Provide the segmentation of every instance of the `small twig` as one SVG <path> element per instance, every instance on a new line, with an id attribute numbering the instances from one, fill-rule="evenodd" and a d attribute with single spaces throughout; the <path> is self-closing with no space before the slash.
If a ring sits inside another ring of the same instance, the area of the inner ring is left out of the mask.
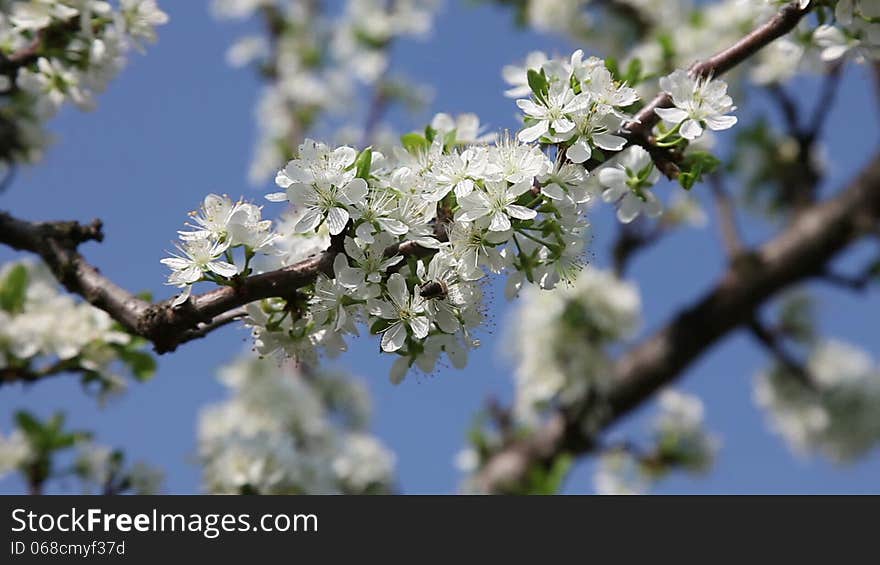
<path id="1" fill-rule="evenodd" d="M 818 279 L 846 290 L 862 292 L 866 290 L 870 284 L 878 281 L 877 266 L 877 259 L 875 261 L 863 268 L 862 271 L 854 275 L 848 275 L 834 272 L 830 267 L 823 270 Z"/>
<path id="2" fill-rule="evenodd" d="M 388 109 L 390 100 L 381 78 L 376 84 L 369 106 L 361 141 L 361 147 L 366 147 L 372 144 L 378 127 L 379 126 L 383 116 Z"/>
<path id="3" fill-rule="evenodd" d="M 811 143 L 820 136 L 821 130 L 834 102 L 835 97 L 840 85 L 840 77 L 844 66 L 842 62 L 837 62 L 830 66 L 824 78 L 823 85 L 817 102 L 815 106 L 808 126 L 805 132 L 806 139 Z"/>
<path id="4" fill-rule="evenodd" d="M 497 397 L 492 396 L 486 400 L 486 411 L 489 417 L 499 432 L 503 442 L 508 442 L 514 437 L 515 433 L 514 421 L 512 412 L 499 401 Z"/>
<path id="5" fill-rule="evenodd" d="M 205 337 L 213 331 L 246 317 L 248 313 L 244 307 L 240 307 L 219 315 L 209 322 L 199 324 L 197 328 L 183 333 L 178 340 L 178 345 L 191 341 Z"/>
<path id="6" fill-rule="evenodd" d="M 6 191 L 15 179 L 17 172 L 17 165 L 13 162 L 7 163 L 7 169 L 3 177 L 0 181 L 0 194 Z"/>
<path id="7" fill-rule="evenodd" d="M 802 138 L 802 131 L 800 123 L 800 113 L 797 105 L 785 89 L 780 85 L 775 83 L 767 86 L 766 90 L 778 107 L 786 123 L 790 135 L 796 138 Z"/>
<path id="8" fill-rule="evenodd" d="M 88 370 L 68 360 L 59 360 L 42 368 L 34 369 L 23 367 L 8 367 L 0 368 L 0 386 L 18 382 L 29 383 L 44 379 L 48 377 L 60 375 L 64 373 L 79 372 L 86 373 Z"/>
<path id="9" fill-rule="evenodd" d="M 786 349 L 782 337 L 765 326 L 758 320 L 757 316 L 753 316 L 749 321 L 747 326 L 751 334 L 756 340 L 761 345 L 774 356 L 783 368 L 792 375 L 798 379 L 801 383 L 810 388 L 814 388 L 815 384 L 804 364 L 800 361 L 791 353 Z"/>
<path id="10" fill-rule="evenodd" d="M 618 236 L 613 245 L 611 251 L 614 272 L 619 278 L 623 278 L 631 261 L 636 254 L 657 243 L 666 231 L 666 225 L 659 220 L 649 227 L 646 227 L 645 220 L 638 220 L 629 224 L 620 224 Z"/>

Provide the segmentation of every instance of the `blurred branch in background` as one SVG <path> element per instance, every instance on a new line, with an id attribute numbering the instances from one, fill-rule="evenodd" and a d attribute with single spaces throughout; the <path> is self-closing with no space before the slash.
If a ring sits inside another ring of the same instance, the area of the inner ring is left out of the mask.
<path id="1" fill-rule="evenodd" d="M 676 315 L 671 322 L 618 359 L 613 368 L 613 383 L 604 400 L 606 404 L 601 429 L 608 427 L 679 375 L 696 359 L 730 332 L 748 321 L 758 306 L 787 287 L 819 276 L 829 260 L 876 227 L 880 219 L 880 155 L 874 157 L 865 169 L 839 194 L 804 211 L 780 234 L 755 250 L 753 265 L 742 263 L 730 267 L 715 286 Z M 490 458 L 477 474 L 476 480 L 481 490 L 494 493 L 515 489 L 534 466 L 548 465 L 561 453 L 579 454 L 593 450 L 594 437 L 583 432 L 584 407 L 580 406 L 554 414 L 529 436 L 507 444 Z"/>

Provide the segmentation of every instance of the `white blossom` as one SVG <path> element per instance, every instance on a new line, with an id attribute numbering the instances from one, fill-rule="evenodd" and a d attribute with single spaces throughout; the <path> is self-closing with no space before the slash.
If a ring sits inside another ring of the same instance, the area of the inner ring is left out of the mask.
<path id="1" fill-rule="evenodd" d="M 565 134 L 569 133 L 574 127 L 573 115 L 587 107 L 590 101 L 589 97 L 584 94 L 575 94 L 570 85 L 560 82 L 556 82 L 551 85 L 545 100 L 533 101 L 529 99 L 523 99 L 517 100 L 517 106 L 525 112 L 528 126 L 519 132 L 518 139 L 525 143 L 533 142 L 547 135 L 560 139 L 566 139 Z"/>
<path id="2" fill-rule="evenodd" d="M 503 232 L 511 229 L 511 219 L 526 220 L 534 218 L 537 214 L 535 210 L 515 203 L 520 197 L 531 189 L 531 184 L 526 182 L 510 185 L 505 181 L 490 181 L 485 184 L 485 190 L 475 190 L 469 193 L 460 200 L 461 208 L 455 215 L 455 221 L 472 222 L 488 216 L 489 220 L 488 230 L 496 232 Z"/>
<path id="3" fill-rule="evenodd" d="M 381 345 L 383 351 L 392 352 L 399 350 L 403 346 L 410 330 L 416 339 L 422 339 L 427 336 L 430 326 L 430 322 L 426 314 L 425 301 L 419 294 L 410 292 L 404 278 L 398 273 L 394 273 L 388 278 L 387 287 L 387 299 L 372 299 L 366 304 L 371 315 L 387 320 L 391 323 L 384 331 L 382 336 Z"/>
<path id="4" fill-rule="evenodd" d="M 349 377 L 325 372 L 301 371 L 289 361 L 280 366 L 276 361 L 243 357 L 221 370 L 220 379 L 231 391 L 228 400 L 204 408 L 199 419 L 199 458 L 203 465 L 204 486 L 210 493 L 316 494 L 388 492 L 393 487 L 394 455 L 364 428 L 368 419 L 369 405 L 365 390 Z"/>
<path id="5" fill-rule="evenodd" d="M 294 228 L 300 233 L 312 231 L 326 221 L 332 236 L 341 233 L 350 219 L 349 207 L 353 206 L 367 195 L 368 189 L 366 182 L 362 179 L 355 177 L 355 171 L 350 169 L 357 156 L 357 152 L 352 148 L 345 146 L 331 150 L 327 145 L 309 139 L 300 147 L 298 158 L 291 161 L 276 177 L 276 183 L 287 192 L 270 194 L 267 198 L 274 202 L 289 200 L 304 209 L 305 213 Z"/>
<path id="6" fill-rule="evenodd" d="M 679 126 L 682 137 L 692 141 L 702 134 L 704 127 L 715 131 L 728 129 L 737 123 L 737 117 L 725 115 L 736 109 L 731 98 L 727 93 L 727 83 L 719 79 L 705 78 L 692 78 L 686 71 L 679 69 L 660 79 L 660 88 L 671 96 L 675 108 L 658 108 L 654 111 L 665 122 Z"/>
<path id="7" fill-rule="evenodd" d="M 525 422 L 534 422 L 540 412 L 555 400 L 564 402 L 582 397 L 585 390 L 595 387 L 601 390 L 608 384 L 607 359 L 603 349 L 604 345 L 631 335 L 638 325 L 640 306 L 639 293 L 634 285 L 621 281 L 610 273 L 590 267 L 583 270 L 570 286 L 562 286 L 552 291 L 545 291 L 532 287 L 524 289 L 521 303 L 514 316 L 510 338 L 515 345 L 512 350 L 517 365 L 515 375 L 516 388 L 515 415 Z"/>
<path id="8" fill-rule="evenodd" d="M 662 207 L 659 201 L 649 188 L 659 180 L 660 174 L 656 169 L 649 154 L 641 146 L 633 146 L 626 150 L 598 172 L 598 180 L 606 188 L 601 197 L 607 202 L 617 202 L 619 206 L 617 216 L 622 223 L 629 223 L 642 213 L 650 217 L 655 217 L 661 215 Z"/>
<path id="9" fill-rule="evenodd" d="M 759 374 L 755 382 L 754 394 L 757 404 L 766 411 L 771 426 L 798 453 L 819 453 L 836 462 L 847 462 L 870 450 L 880 442 L 880 420 L 877 416 L 880 405 L 880 370 L 867 353 L 851 345 L 836 341 L 825 341 L 818 344 L 811 353 L 805 368 L 812 385 L 807 386 L 800 382 L 797 376 L 780 369 Z"/>
<path id="10" fill-rule="evenodd" d="M 34 454 L 33 448 L 28 440 L 20 430 L 16 429 L 6 437 L 0 432 L 0 478 L 19 469 L 30 461 Z"/>

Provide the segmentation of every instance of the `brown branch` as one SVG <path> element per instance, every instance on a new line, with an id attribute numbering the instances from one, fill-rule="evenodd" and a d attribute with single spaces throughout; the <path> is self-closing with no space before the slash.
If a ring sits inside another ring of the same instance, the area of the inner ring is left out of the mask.
<path id="1" fill-rule="evenodd" d="M 37 33 L 34 39 L 27 45 L 8 55 L 0 55 L 0 73 L 12 76 L 16 72 L 18 68 L 29 65 L 35 62 L 43 45 L 43 31 Z"/>
<path id="2" fill-rule="evenodd" d="M 692 76 L 702 78 L 719 76 L 735 67 L 775 40 L 791 31 L 810 10 L 813 4 L 801 9 L 796 1 L 784 5 L 776 15 L 731 46 L 692 66 L 689 71 Z M 650 130 L 660 121 L 655 109 L 668 107 L 672 104 L 671 97 L 665 93 L 660 93 L 635 115 L 635 120 L 624 128 L 631 141 L 644 145 L 649 144 Z M 661 159 L 660 169 L 670 177 L 671 167 Z"/>
<path id="3" fill-rule="evenodd" d="M 17 367 L 8 366 L 0 369 L 0 385 L 22 382 L 27 383 L 38 381 L 53 376 L 73 372 L 88 373 L 87 369 L 70 360 L 59 360 L 41 368 Z"/>
<path id="4" fill-rule="evenodd" d="M 57 279 L 68 291 L 80 295 L 93 305 L 105 311 L 132 333 L 136 333 L 140 319 L 148 307 L 146 302 L 118 286 L 85 261 L 76 249 L 80 244 L 92 240 L 101 241 L 103 237 L 101 222 L 97 220 L 85 226 L 75 222 L 52 222 L 32 223 L 16 219 L 6 213 L 0 212 L 0 242 L 16 249 L 35 253 L 42 257 Z"/>
<path id="5" fill-rule="evenodd" d="M 172 307 L 170 300 L 151 305 L 118 286 L 89 264 L 77 251 L 78 245 L 90 240 L 102 241 L 101 223 L 96 221 L 87 226 L 72 222 L 54 222 L 32 223 L 14 218 L 8 214 L 0 212 L 0 242 L 15 249 L 33 252 L 42 257 L 58 280 L 71 292 L 80 295 L 93 305 L 107 312 L 128 331 L 152 341 L 157 354 L 173 351 L 180 344 L 199 338 L 244 316 L 242 307 L 252 302 L 273 297 L 289 297 L 298 289 L 311 283 L 322 273 L 332 276 L 333 259 L 342 248 L 343 238 L 334 237 L 328 250 L 290 266 L 274 271 L 247 277 L 235 286 L 222 287 L 193 297 L 179 307 Z M 386 251 L 387 255 L 422 256 L 433 252 L 410 241 L 393 246 Z"/>
<path id="6" fill-rule="evenodd" d="M 827 262 L 854 242 L 875 229 L 880 220 L 880 154 L 876 156 L 849 186 L 834 197 L 803 212 L 780 234 L 756 250 L 750 262 L 740 261 L 731 265 L 714 287 L 695 302 L 682 310 L 664 327 L 619 358 L 613 366 L 613 383 L 605 397 L 599 429 L 603 429 L 620 419 L 682 373 L 698 358 L 733 330 L 748 322 L 759 305 L 784 289 L 821 273 Z M 536 465 L 549 465 L 558 453 L 582 454 L 591 450 L 594 439 L 581 428 L 586 411 L 576 408 L 554 414 L 530 436 L 510 443 L 488 459 L 476 478 L 477 484 L 486 492 L 505 492 L 516 489 Z"/>
<path id="7" fill-rule="evenodd" d="M 875 91 L 875 97 L 879 108 L 880 106 L 880 60 L 873 62 L 873 72 Z M 880 117 L 880 112 L 878 112 L 878 117 Z"/>
<path id="8" fill-rule="evenodd" d="M 178 345 L 194 340 L 203 338 L 214 331 L 244 318 L 248 315 L 245 307 L 239 307 L 219 315 L 208 322 L 198 324 L 196 328 L 182 332 L 178 339 L 176 340 Z"/>

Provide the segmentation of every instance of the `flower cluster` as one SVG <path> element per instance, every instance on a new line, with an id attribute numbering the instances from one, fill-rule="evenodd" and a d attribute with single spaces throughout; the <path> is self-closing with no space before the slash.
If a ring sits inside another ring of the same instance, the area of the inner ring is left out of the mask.
<path id="1" fill-rule="evenodd" d="M 362 326 L 381 336 L 381 350 L 399 355 L 392 368 L 392 381 L 399 382 L 412 367 L 429 373 L 443 357 L 455 367 L 465 366 L 468 351 L 480 344 L 473 331 L 484 321 L 481 281 L 486 274 L 508 274 L 506 293 L 512 299 L 527 282 L 551 290 L 561 281 L 573 283 L 583 266 L 588 206 L 600 192 L 604 201 L 617 203 L 620 221 L 661 214 L 660 200 L 649 190 L 661 177 L 646 149 L 629 146 L 619 130 L 632 119 L 629 112 L 638 98 L 634 90 L 615 78 L 604 61 L 577 51 L 568 59 L 534 59 L 539 68 L 506 69 L 517 94 L 532 93 L 516 102 L 524 112 L 524 127 L 515 137 L 483 134 L 476 116 L 437 115 L 424 132 L 402 135 L 401 144 L 387 151 L 328 145 L 307 138 L 274 181 L 284 191 L 268 194 L 268 201 L 294 205 L 274 232 L 253 205 L 209 195 L 190 232 L 181 232 L 181 254 L 162 261 L 173 269 L 168 283 L 185 289 L 174 303 L 186 301 L 193 283 L 206 280 L 235 287 L 250 273 L 274 271 L 326 249 L 333 253 L 332 269 L 290 296 L 259 301 L 247 307 L 257 350 L 263 355 L 280 352 L 314 364 L 320 351 L 332 356 L 346 349 L 346 336 L 358 335 Z M 677 111 L 686 116 L 662 139 L 686 146 L 697 128 L 730 126 L 735 119 L 721 115 L 733 108 L 720 81 L 700 81 L 687 93 L 675 82 Z M 246 256 L 236 265 L 230 250 L 243 246 Z M 680 129 L 693 134 L 672 140 Z"/>
<path id="2" fill-rule="evenodd" d="M 703 473 L 711 466 L 719 446 L 718 438 L 704 430 L 704 407 L 698 397 L 672 390 L 665 390 L 659 395 L 658 406 L 659 410 L 653 421 L 651 445 L 648 449 L 642 449 L 630 444 L 605 451 L 599 459 L 594 477 L 595 490 L 600 494 L 639 494 L 649 491 L 652 485 L 673 470 L 681 470 L 692 473 Z"/>
<path id="3" fill-rule="evenodd" d="M 838 462 L 850 461 L 867 452 L 880 442 L 880 370 L 867 353 L 853 346 L 835 341 L 825 341 L 815 346 L 805 367 L 810 382 L 806 383 L 782 367 L 760 373 L 755 382 L 754 395 L 757 403 L 766 411 L 771 425 L 795 451 L 802 453 L 816 452 Z"/>
<path id="4" fill-rule="evenodd" d="M 620 151 L 627 142 L 624 138 L 614 135 L 630 117 L 625 110 L 639 100 L 635 90 L 614 80 L 604 61 L 595 57 L 584 60 L 582 50 L 576 50 L 568 61 L 550 60 L 544 63 L 538 72 L 533 69 L 526 69 L 526 80 L 532 89 L 533 99 L 519 99 L 516 104 L 526 113 L 525 121 L 528 126 L 517 135 L 522 142 L 538 141 L 562 144 L 565 149 L 565 158 L 574 163 L 583 163 L 590 159 L 594 150 Z"/>
<path id="5" fill-rule="evenodd" d="M 328 373 L 316 374 L 287 362 L 283 367 L 272 361 L 245 357 L 223 368 L 220 378 L 233 394 L 229 400 L 203 409 L 199 423 L 199 455 L 204 468 L 204 485 L 210 493 L 310 494 L 344 493 L 349 494 L 387 493 L 394 488 L 394 456 L 376 439 L 365 430 L 369 416 L 369 405 L 365 390 L 350 378 Z"/>
<path id="6" fill-rule="evenodd" d="M 516 383 L 515 414 L 523 422 L 532 423 L 554 402 L 563 403 L 582 398 L 588 389 L 603 391 L 608 383 L 609 358 L 606 349 L 608 345 L 631 336 L 639 324 L 640 298 L 635 285 L 618 280 L 613 274 L 591 267 L 583 270 L 572 285 L 545 292 L 531 288 L 527 289 L 511 323 L 516 365 L 515 378 Z"/>
<path id="7" fill-rule="evenodd" d="M 54 115 L 64 103 L 69 101 L 84 109 L 93 107 L 95 93 L 101 92 L 124 66 L 127 52 L 132 48 L 143 50 L 143 42 L 152 42 L 156 40 L 155 27 L 166 23 L 169 17 L 157 7 L 156 0 L 120 0 L 116 7 L 104 0 L 24 0 L 0 2 L 0 53 L 13 63 L 4 65 L 0 75 L 0 92 L 3 98 L 0 115 L 15 128 L 15 140 L 0 158 L 7 162 L 36 160 L 46 139 L 41 123 Z"/>
<path id="8" fill-rule="evenodd" d="M 127 366 L 137 379 L 150 377 L 155 367 L 152 358 L 142 350 L 144 342 L 126 333 L 103 311 L 83 302 L 77 302 L 69 294 L 62 292 L 56 280 L 46 266 L 40 263 L 22 261 L 9 263 L 0 267 L 0 368 L 19 374 L 22 381 L 65 371 L 82 372 L 84 384 L 96 384 L 102 393 L 121 390 L 126 384 L 119 372 L 119 364 Z"/>
<path id="9" fill-rule="evenodd" d="M 413 133 L 403 137 L 405 147 L 387 156 L 369 149 L 359 153 L 350 147 L 333 148 L 307 139 L 298 154 L 275 178 L 285 192 L 268 195 L 271 201 L 293 201 L 299 213 L 293 232 L 307 234 L 325 229 L 343 242 L 344 253 L 337 254 L 332 278 L 320 277 L 311 293 L 304 293 L 305 316 L 288 317 L 292 305 L 283 301 L 266 301 L 251 315 L 263 353 L 280 342 L 267 334 L 288 334 L 286 351 L 302 354 L 302 347 L 320 343 L 330 349 L 344 347 L 341 336 L 357 333 L 357 322 L 365 322 L 373 333 L 382 333 L 381 348 L 401 355 L 392 372 L 395 380 L 400 380 L 412 364 L 430 372 L 443 352 L 456 367 L 464 364 L 467 350 L 479 344 L 470 331 L 482 321 L 481 290 L 478 281 L 488 272 L 516 271 L 508 282 L 511 295 L 527 280 L 551 288 L 577 271 L 584 243 L 583 204 L 589 200 L 586 171 L 575 165 L 556 167 L 540 149 L 507 139 L 490 146 L 466 142 L 480 129 L 472 123 L 460 141 L 457 128 L 444 133 L 429 126 L 425 136 Z M 405 262 L 399 247 L 414 244 L 427 252 Z"/>
<path id="10" fill-rule="evenodd" d="M 228 197 L 209 194 L 198 211 L 191 212 L 192 223 L 187 226 L 192 229 L 178 232 L 180 241 L 177 245 L 178 252 L 160 261 L 171 269 L 167 284 L 184 289 L 172 304 L 181 304 L 187 300 L 195 283 L 209 280 L 222 285 L 232 285 L 236 276 L 251 274 L 250 261 L 255 255 L 274 252 L 272 245 L 278 235 L 273 232 L 271 221 L 262 219 L 261 207 L 241 201 L 234 202 Z M 236 266 L 234 252 L 237 248 L 243 251 L 243 257 L 239 259 L 240 266 Z"/>
<path id="11" fill-rule="evenodd" d="M 236 42 L 228 52 L 228 61 L 235 66 L 256 64 L 268 82 L 257 108 L 260 133 L 250 173 L 251 181 L 262 182 L 295 153 L 297 146 L 325 113 L 352 114 L 358 109 L 353 93 L 370 85 L 382 90 L 381 96 L 386 103 L 397 97 L 412 97 L 418 88 L 384 79 L 389 65 L 389 48 L 396 38 L 422 37 L 430 31 L 437 6 L 435 0 L 348 0 L 340 5 L 340 14 L 328 14 L 320 3 L 279 0 L 214 0 L 214 12 L 219 18 L 248 18 L 259 9 L 266 21 L 270 36 L 248 35 Z"/>
<path id="12" fill-rule="evenodd" d="M 517 104 L 525 113 L 526 128 L 519 133 L 519 140 L 526 142 L 539 140 L 543 143 L 556 145 L 563 156 L 565 172 L 580 170 L 572 164 L 591 164 L 593 186 L 602 189 L 603 201 L 618 204 L 618 219 L 627 224 L 642 214 L 654 218 L 662 213 L 662 204 L 650 189 L 661 176 L 648 152 L 640 146 L 625 147 L 627 140 L 618 133 L 632 118 L 626 111 L 639 101 L 634 89 L 616 80 L 604 62 L 594 57 L 584 60 L 582 51 L 576 51 L 568 61 L 549 59 L 540 52 L 530 54 L 523 67 L 509 66 L 504 69 L 504 78 L 511 86 L 506 95 L 514 97 L 532 93 L 532 98 L 518 100 Z M 735 109 L 724 81 L 692 78 L 686 71 L 677 70 L 659 80 L 661 89 L 670 94 L 674 107 L 655 110 L 668 127 L 658 127 L 655 133 L 655 146 L 669 148 L 680 147 L 690 152 L 705 128 L 716 130 L 728 129 L 736 123 L 736 117 L 725 115 Z M 701 168 L 694 173 L 683 169 L 679 180 L 686 189 L 692 187 L 691 175 L 695 179 L 701 174 Z M 552 196 L 556 187 L 550 186 L 544 192 Z M 618 153 L 606 161 L 604 152 Z"/>
<path id="13" fill-rule="evenodd" d="M 822 49 L 821 56 L 824 61 L 834 61 L 850 53 L 859 61 L 875 61 L 880 59 L 880 3 L 875 0 L 838 0 L 834 11 L 835 25 L 822 25 L 815 30 L 813 40 Z"/>
<path id="14" fill-rule="evenodd" d="M 20 429 L 17 428 L 5 436 L 0 432 L 0 479 L 4 476 L 28 465 L 34 459 L 34 452 L 25 435 Z"/>

